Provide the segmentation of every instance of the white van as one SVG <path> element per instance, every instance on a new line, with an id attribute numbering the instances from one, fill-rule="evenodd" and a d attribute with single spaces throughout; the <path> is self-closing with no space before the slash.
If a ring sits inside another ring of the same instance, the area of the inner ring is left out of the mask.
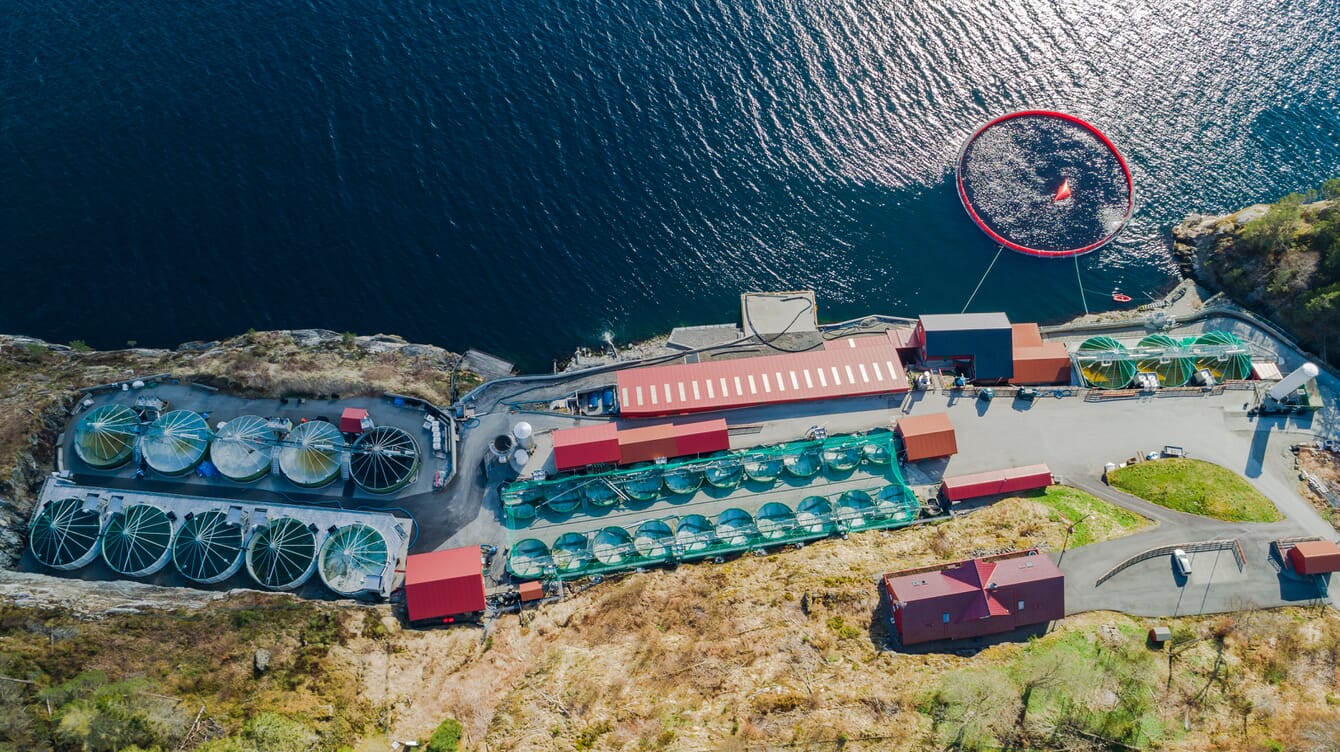
<path id="1" fill-rule="evenodd" d="M 1172 555 L 1174 563 L 1179 572 L 1185 577 L 1189 577 L 1192 571 L 1190 559 L 1185 551 L 1179 548 L 1174 550 Z"/>

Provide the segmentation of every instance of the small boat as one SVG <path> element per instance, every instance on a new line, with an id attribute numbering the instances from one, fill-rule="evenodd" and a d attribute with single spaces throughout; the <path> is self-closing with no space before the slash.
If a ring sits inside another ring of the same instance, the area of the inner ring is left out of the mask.
<path id="1" fill-rule="evenodd" d="M 1069 199 L 1072 195 L 1072 191 L 1069 180 L 1068 178 L 1065 178 L 1053 197 L 1053 203 L 1057 203 Z"/>
<path id="2" fill-rule="evenodd" d="M 1132 302 L 1132 298 L 1130 296 L 1117 292 L 1112 293 L 1112 301 L 1120 303 L 1127 303 Z"/>

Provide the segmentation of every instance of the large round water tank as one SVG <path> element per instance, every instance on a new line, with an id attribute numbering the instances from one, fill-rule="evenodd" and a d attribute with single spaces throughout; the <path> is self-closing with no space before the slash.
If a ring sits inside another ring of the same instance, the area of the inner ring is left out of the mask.
<path id="1" fill-rule="evenodd" d="M 512 429 L 512 433 L 517 445 L 526 450 L 533 450 L 535 444 L 533 428 L 529 422 L 521 421 L 514 425 Z"/>

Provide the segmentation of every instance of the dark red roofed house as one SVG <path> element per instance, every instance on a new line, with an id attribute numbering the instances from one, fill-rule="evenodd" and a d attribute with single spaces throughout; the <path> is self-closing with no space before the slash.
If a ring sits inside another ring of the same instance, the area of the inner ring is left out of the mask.
<path id="1" fill-rule="evenodd" d="M 883 585 L 893 609 L 895 626 L 902 644 L 907 645 L 945 639 L 958 639 L 1006 632 L 1025 626 L 1046 623 L 1064 617 L 1064 576 L 1048 556 L 1035 550 L 959 562 L 940 567 L 890 573 L 883 576 Z"/>
<path id="2" fill-rule="evenodd" d="M 477 545 L 408 556 L 406 561 L 405 594 L 410 623 L 438 620 L 444 621 L 471 616 L 485 609 L 485 592 L 482 570 L 481 551 Z"/>

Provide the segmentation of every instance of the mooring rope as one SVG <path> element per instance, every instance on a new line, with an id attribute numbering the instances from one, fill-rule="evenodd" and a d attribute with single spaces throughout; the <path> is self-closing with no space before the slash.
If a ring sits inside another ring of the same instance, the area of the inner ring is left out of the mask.
<path id="1" fill-rule="evenodd" d="M 961 313 L 965 313 L 992 269 L 1006 246 L 999 244 L 997 253 L 990 264 L 963 308 Z"/>
<path id="2" fill-rule="evenodd" d="M 1085 313 L 1087 316 L 1089 313 L 1085 291 L 1082 285 L 1082 281 L 1078 264 L 1078 255 L 1074 256 L 1077 281 Z"/>

